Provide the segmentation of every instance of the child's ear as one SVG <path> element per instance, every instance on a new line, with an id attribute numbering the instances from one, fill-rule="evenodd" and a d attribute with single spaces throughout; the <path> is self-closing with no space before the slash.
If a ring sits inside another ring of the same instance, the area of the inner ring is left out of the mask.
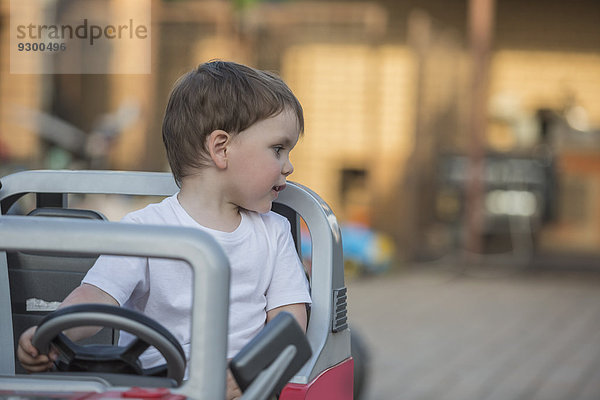
<path id="1" fill-rule="evenodd" d="M 223 169 L 227 167 L 228 147 L 232 138 L 228 133 L 222 130 L 216 130 L 211 133 L 207 139 L 207 145 L 209 153 L 211 158 L 214 163 L 218 168 Z"/>

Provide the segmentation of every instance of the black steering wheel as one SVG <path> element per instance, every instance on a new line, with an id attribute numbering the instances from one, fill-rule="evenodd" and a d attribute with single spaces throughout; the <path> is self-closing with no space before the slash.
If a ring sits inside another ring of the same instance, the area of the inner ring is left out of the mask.
<path id="1" fill-rule="evenodd" d="M 63 359 L 56 363 L 58 371 L 134 374 L 144 376 L 165 376 L 181 384 L 185 373 L 186 363 L 185 354 L 179 342 L 166 328 L 143 314 L 124 308 L 100 304 L 80 304 L 59 309 L 46 316 L 39 325 L 32 341 L 33 345 L 42 353 L 47 353 L 51 344 L 55 346 Z M 70 340 L 62 331 L 80 326 L 103 326 L 126 331 L 137 337 L 128 345 L 123 347 L 110 345 L 79 345 Z M 158 367 L 143 369 L 139 357 L 149 346 L 154 346 L 166 360 L 166 364 Z"/>

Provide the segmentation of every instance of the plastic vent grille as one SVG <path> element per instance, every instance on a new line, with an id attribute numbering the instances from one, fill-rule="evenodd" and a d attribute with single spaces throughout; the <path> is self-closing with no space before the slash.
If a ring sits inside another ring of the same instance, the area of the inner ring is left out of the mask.
<path id="1" fill-rule="evenodd" d="M 343 287 L 345 288 L 337 289 L 333 290 L 334 300 L 334 312 L 332 329 L 333 333 L 342 331 L 348 327 L 347 320 L 347 288 Z"/>

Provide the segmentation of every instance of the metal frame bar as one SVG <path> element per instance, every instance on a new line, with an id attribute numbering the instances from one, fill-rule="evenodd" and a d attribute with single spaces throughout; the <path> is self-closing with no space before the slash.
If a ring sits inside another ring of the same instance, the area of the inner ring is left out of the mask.
<path id="1" fill-rule="evenodd" d="M 94 221 L 53 219 L 40 217 L 4 216 L 0 218 L 0 249 L 4 251 L 48 251 L 154 257 L 180 259 L 191 265 L 194 274 L 193 283 L 194 292 L 193 301 L 192 336 L 190 366 L 190 379 L 172 391 L 195 399 L 200 393 L 203 398 L 225 398 L 226 335 L 228 320 L 229 284 L 229 266 L 227 258 L 218 244 L 209 234 L 196 229 L 179 227 L 140 225 L 111 222 L 98 223 Z M 3 388 L 9 389 L 9 382 L 2 381 Z"/>

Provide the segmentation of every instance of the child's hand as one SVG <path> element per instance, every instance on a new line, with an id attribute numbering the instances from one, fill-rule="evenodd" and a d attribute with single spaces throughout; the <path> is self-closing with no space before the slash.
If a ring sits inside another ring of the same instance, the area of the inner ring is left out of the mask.
<path id="1" fill-rule="evenodd" d="M 228 367 L 227 372 L 227 383 L 226 396 L 226 400 L 233 400 L 238 399 L 241 397 L 242 393 Z"/>
<path id="2" fill-rule="evenodd" d="M 51 349 L 48 355 L 42 354 L 33 346 L 32 339 L 38 326 L 33 326 L 24 332 L 20 337 L 17 350 L 17 357 L 23 367 L 29 372 L 42 372 L 51 369 L 53 366 L 53 361 L 57 359 L 58 355 L 55 349 Z"/>

